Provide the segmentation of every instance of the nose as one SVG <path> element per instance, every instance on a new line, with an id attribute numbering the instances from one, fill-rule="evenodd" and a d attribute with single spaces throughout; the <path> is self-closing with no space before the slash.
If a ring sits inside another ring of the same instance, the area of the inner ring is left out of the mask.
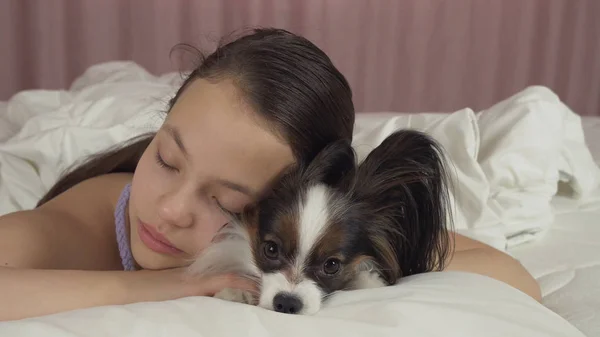
<path id="1" fill-rule="evenodd" d="M 283 313 L 292 314 L 296 314 L 300 312 L 303 307 L 303 303 L 297 296 L 287 293 L 278 293 L 273 300 L 273 306 L 275 311 Z"/>
<path id="2" fill-rule="evenodd" d="M 193 221 L 193 215 L 190 206 L 192 197 L 186 195 L 181 191 L 177 191 L 164 196 L 163 195 L 158 211 L 160 217 L 166 222 L 173 226 L 188 227 L 192 225 Z"/>

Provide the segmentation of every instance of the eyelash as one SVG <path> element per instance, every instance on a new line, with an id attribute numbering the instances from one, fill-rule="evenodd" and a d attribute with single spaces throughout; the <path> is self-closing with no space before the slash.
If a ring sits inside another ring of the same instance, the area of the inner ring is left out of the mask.
<path id="1" fill-rule="evenodd" d="M 157 150 L 155 158 L 156 160 L 159 165 L 160 166 L 170 171 L 176 171 L 178 170 L 174 167 L 166 163 L 158 151 Z"/>
<path id="2" fill-rule="evenodd" d="M 228 215 L 232 215 L 236 213 L 230 211 L 222 206 L 216 197 L 211 198 L 213 199 L 219 209 Z"/>
<path id="3" fill-rule="evenodd" d="M 158 165 L 170 171 L 176 171 L 178 170 L 174 167 L 166 163 L 158 151 L 157 150 L 155 158 Z M 228 214 L 235 214 L 234 212 L 230 211 L 222 206 L 216 197 L 211 198 L 213 199 L 219 209 Z"/>

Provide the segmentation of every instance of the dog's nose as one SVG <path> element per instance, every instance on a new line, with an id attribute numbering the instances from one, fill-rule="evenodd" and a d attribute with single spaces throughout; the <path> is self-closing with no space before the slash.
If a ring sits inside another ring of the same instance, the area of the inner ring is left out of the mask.
<path id="1" fill-rule="evenodd" d="M 303 308 L 303 304 L 301 300 L 296 296 L 291 294 L 285 293 L 280 293 L 275 296 L 273 300 L 273 304 L 274 310 L 278 312 L 292 314 L 296 314 L 300 312 Z"/>

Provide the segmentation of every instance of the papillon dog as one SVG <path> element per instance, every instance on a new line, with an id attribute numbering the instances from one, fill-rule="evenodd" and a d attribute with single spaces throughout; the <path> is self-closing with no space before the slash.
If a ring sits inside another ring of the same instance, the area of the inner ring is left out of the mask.
<path id="1" fill-rule="evenodd" d="M 257 280 L 259 292 L 251 293 L 227 289 L 217 294 L 218 298 L 254 304 L 264 308 L 290 314 L 313 314 L 320 310 L 323 302 L 332 294 L 338 291 L 371 288 L 395 284 L 401 277 L 443 269 L 449 253 L 450 212 L 447 170 L 442 149 L 438 143 L 424 133 L 412 130 L 400 130 L 389 136 L 358 165 L 352 145 L 346 141 L 335 142 L 326 147 L 305 167 L 295 169 L 285 175 L 269 195 L 240 214 L 230 214 L 232 221 L 190 267 L 191 272 L 201 274 L 232 272 L 246 275 Z"/>

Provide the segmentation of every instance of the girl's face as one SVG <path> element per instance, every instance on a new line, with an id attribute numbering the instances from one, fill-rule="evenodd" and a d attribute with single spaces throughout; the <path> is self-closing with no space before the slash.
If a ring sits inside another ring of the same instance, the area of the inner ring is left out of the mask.
<path id="1" fill-rule="evenodd" d="M 165 122 L 141 158 L 133 177 L 129 207 L 131 246 L 134 259 L 143 269 L 162 269 L 189 265 L 197 254 L 209 245 L 214 236 L 228 221 L 221 209 L 239 213 L 248 204 L 257 200 L 294 160 L 291 148 L 279 137 L 269 130 L 248 105 L 244 104 L 232 83 L 228 81 L 214 83 L 199 79 L 190 83 L 171 110 Z"/>

